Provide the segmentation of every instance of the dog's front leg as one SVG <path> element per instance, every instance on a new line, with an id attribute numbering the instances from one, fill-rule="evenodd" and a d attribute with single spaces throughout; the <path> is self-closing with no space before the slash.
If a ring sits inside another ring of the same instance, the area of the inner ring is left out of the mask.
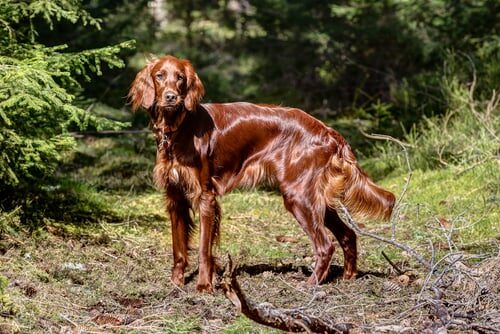
<path id="1" fill-rule="evenodd" d="M 197 285 L 196 287 L 198 291 L 205 292 L 213 292 L 212 282 L 214 270 L 214 263 L 212 253 L 212 248 L 214 236 L 218 227 L 217 225 L 219 220 L 220 212 L 219 206 L 217 202 L 215 193 L 210 190 L 202 192 L 200 204 L 200 232 L 199 255 L 199 275 Z"/>
<path id="2" fill-rule="evenodd" d="M 189 234 L 193 227 L 193 222 L 189 214 L 190 206 L 189 202 L 186 199 L 181 190 L 169 186 L 166 193 L 167 207 L 170 216 L 172 233 L 173 256 L 174 260 L 171 279 L 173 283 L 179 286 L 184 285 L 184 272 L 188 262 L 188 250 Z"/>

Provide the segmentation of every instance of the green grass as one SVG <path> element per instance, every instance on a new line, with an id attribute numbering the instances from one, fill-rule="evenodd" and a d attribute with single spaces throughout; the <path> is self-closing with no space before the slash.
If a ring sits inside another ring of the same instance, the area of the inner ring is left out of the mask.
<path id="1" fill-rule="evenodd" d="M 456 247 L 456 251 L 491 254 L 496 251 L 496 243 L 500 237 L 500 216 L 498 190 L 500 186 L 500 177 L 497 163 L 492 161 L 466 171 L 453 168 L 425 171 L 417 170 L 413 172 L 409 186 L 400 207 L 396 220 L 396 237 L 419 250 L 430 258 L 432 249 L 429 245 L 429 239 L 433 242 L 435 249 L 439 254 L 449 250 L 445 235 L 453 231 L 451 239 Z M 376 252 L 362 250 L 368 254 L 365 260 L 368 266 L 378 266 L 383 265 L 385 261 L 381 255 L 382 250 L 390 254 L 395 258 L 401 260 L 406 259 L 400 251 L 389 245 L 379 245 Z M 384 179 L 380 183 L 397 194 L 401 193 L 406 180 L 407 175 L 400 175 Z M 391 226 L 387 223 L 368 223 L 366 228 L 386 236 L 391 237 Z M 375 247 L 378 241 L 363 238 L 362 245 Z"/>
<path id="2" fill-rule="evenodd" d="M 297 255 L 297 250 L 288 243 L 276 243 L 276 236 L 289 236 L 307 242 L 307 238 L 298 224 L 283 206 L 283 200 L 279 194 L 271 192 L 257 191 L 243 192 L 237 191 L 222 198 L 221 205 L 223 209 L 222 236 L 220 253 L 227 253 L 263 261 L 282 259 L 292 259 L 305 253 L 301 251 Z"/>
<path id="3" fill-rule="evenodd" d="M 221 333 L 228 334 L 250 333 L 254 334 L 275 333 L 279 333 L 282 331 L 275 330 L 270 328 L 262 327 L 257 327 L 253 321 L 243 316 L 238 316 L 233 323 L 226 327 Z"/>
<path id="4" fill-rule="evenodd" d="M 445 225 L 452 226 L 460 231 L 456 236 L 458 244 L 466 244 L 478 242 L 488 242 L 500 235 L 499 224 L 499 212 L 498 207 L 499 203 L 498 192 L 500 188 L 500 176 L 498 172 L 498 166 L 496 162 L 491 162 L 465 172 L 461 172 L 455 169 L 444 169 L 424 172 L 416 171 L 413 175 L 412 184 L 408 191 L 406 209 L 401 213 L 407 215 L 406 219 L 417 226 L 431 230 L 435 227 L 440 228 L 439 219 L 446 219 Z M 401 177 L 384 181 L 389 187 L 402 181 Z"/>

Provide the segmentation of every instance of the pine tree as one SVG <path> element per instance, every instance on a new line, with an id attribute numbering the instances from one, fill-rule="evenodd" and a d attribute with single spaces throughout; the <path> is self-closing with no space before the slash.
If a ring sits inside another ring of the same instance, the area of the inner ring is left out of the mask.
<path id="1" fill-rule="evenodd" d="M 56 21 L 66 20 L 76 25 L 100 29 L 100 21 L 91 17 L 81 6 L 78 0 L 0 0 L 0 206 L 9 207 L 13 198 L 32 192 L 49 182 L 63 155 L 75 147 L 75 140 L 69 135 L 69 130 L 73 128 L 85 129 L 90 126 L 98 129 L 120 127 L 120 124 L 94 115 L 76 102 L 80 87 L 79 81 L 90 80 L 90 73 L 101 74 L 103 66 L 112 67 L 124 67 L 124 62 L 118 57 L 121 49 L 133 47 L 130 41 L 107 47 L 77 52 L 65 52 L 67 45 L 48 46 L 37 43 L 37 24 L 47 24 L 51 29 Z"/>

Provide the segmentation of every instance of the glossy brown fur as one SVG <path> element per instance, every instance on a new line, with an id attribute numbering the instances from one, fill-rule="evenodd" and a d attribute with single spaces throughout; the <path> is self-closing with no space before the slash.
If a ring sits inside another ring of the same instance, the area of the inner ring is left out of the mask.
<path id="1" fill-rule="evenodd" d="M 220 213 L 217 197 L 237 187 L 251 187 L 264 183 L 276 186 L 283 195 L 285 207 L 291 212 L 312 241 L 316 258 L 316 265 L 308 283 L 315 284 L 325 280 L 334 248 L 327 229 L 335 235 L 344 253 L 344 278 L 355 277 L 357 252 L 356 235 L 337 215 L 336 210 L 341 202 L 357 217 L 389 218 L 391 214 L 395 199 L 393 194 L 375 185 L 359 168 L 352 150 L 340 134 L 299 109 L 241 102 L 221 104 L 199 104 L 203 94 L 203 86 L 189 62 L 168 56 L 150 62 L 137 76 L 129 93 L 133 108 L 143 107 L 150 113 L 152 128 L 156 136 L 158 145 L 154 178 L 159 188 L 165 190 L 167 206 L 172 226 L 174 264 L 172 274 L 172 281 L 181 286 L 184 282 L 184 272 L 188 259 L 188 243 L 193 224 L 190 214 L 191 208 L 200 213 L 199 273 L 197 287 L 198 291 L 211 291 L 214 268 L 212 246 L 218 236 Z M 171 94 L 169 104 L 165 94 Z"/>

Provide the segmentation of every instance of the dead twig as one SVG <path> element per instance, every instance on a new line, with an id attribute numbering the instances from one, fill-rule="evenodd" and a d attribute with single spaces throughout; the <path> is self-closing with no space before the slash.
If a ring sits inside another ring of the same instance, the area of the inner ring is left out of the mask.
<path id="1" fill-rule="evenodd" d="M 391 228 L 392 232 L 391 239 L 385 238 L 370 232 L 367 232 L 360 229 L 359 226 L 353 219 L 346 207 L 341 202 L 340 206 L 344 212 L 348 225 L 357 233 L 361 235 L 370 237 L 377 240 L 390 244 L 405 251 L 412 256 L 427 269 L 432 270 L 432 265 L 428 261 L 415 250 L 409 246 L 398 242 L 395 240 L 396 228 L 396 221 L 394 212 L 396 212 L 409 186 L 413 172 L 411 166 L 407 147 L 412 147 L 412 146 L 388 135 L 372 134 L 367 134 L 360 128 L 361 133 L 368 138 L 375 139 L 392 141 L 399 145 L 403 150 L 408 170 L 408 175 L 402 191 L 395 205 L 396 210 L 394 210 L 391 220 Z"/>
<path id="2" fill-rule="evenodd" d="M 385 238 L 373 233 L 364 231 L 360 229 L 358 224 L 354 220 L 345 206 L 341 204 L 342 209 L 348 225 L 350 227 L 357 233 L 360 235 L 367 236 L 374 239 L 390 244 L 406 252 L 410 255 L 414 257 L 417 261 L 427 269 L 431 270 L 432 266 L 424 257 L 419 254 L 416 250 L 409 246 L 390 239 Z"/>
<path id="3" fill-rule="evenodd" d="M 407 166 L 408 171 L 408 175 L 406 178 L 405 183 L 402 190 L 400 195 L 395 204 L 393 212 L 391 218 L 391 240 L 395 241 L 396 235 L 396 220 L 397 214 L 399 210 L 400 205 L 407 191 L 412 177 L 413 171 L 411 167 L 410 160 L 407 148 L 413 146 L 403 142 L 393 137 L 388 135 L 374 134 L 367 134 L 361 129 L 358 130 L 366 137 L 371 139 L 391 141 L 399 145 L 402 149 L 405 157 L 405 161 Z"/>
<path id="4" fill-rule="evenodd" d="M 460 176 L 473 169 L 490 161 L 490 160 L 497 159 L 498 159 L 498 156 L 489 156 L 485 158 L 470 165 L 465 168 L 462 169 L 456 173 L 456 176 Z"/>
<path id="5" fill-rule="evenodd" d="M 413 146 L 400 140 L 388 135 L 376 134 L 368 134 L 361 129 L 358 130 L 366 137 L 371 139 L 391 141 L 399 145 L 402 149 L 405 156 L 405 160 L 408 170 L 408 175 L 404 186 L 402 192 L 399 197 L 396 203 L 395 207 L 397 207 L 401 202 L 408 188 L 413 172 L 410 162 L 409 155 L 407 149 L 408 147 L 412 148 Z"/>
<path id="6" fill-rule="evenodd" d="M 394 269 L 396 271 L 398 275 L 402 275 L 404 272 L 394 263 L 392 261 L 385 253 L 385 252 L 382 251 L 381 253 L 382 255 Z"/>

